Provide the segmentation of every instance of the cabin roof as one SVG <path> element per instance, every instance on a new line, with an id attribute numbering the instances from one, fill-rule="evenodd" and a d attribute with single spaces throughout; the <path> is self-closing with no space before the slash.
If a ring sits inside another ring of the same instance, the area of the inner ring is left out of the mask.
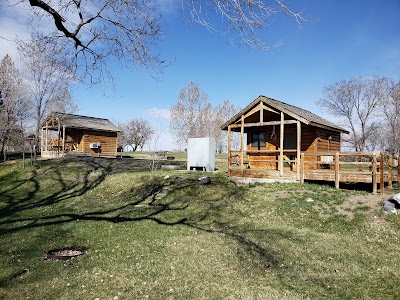
<path id="1" fill-rule="evenodd" d="M 54 118 L 54 117 L 59 119 L 61 125 L 68 128 L 87 129 L 98 131 L 118 132 L 122 131 L 108 119 L 92 117 L 72 114 L 53 112 L 52 116 L 49 117 L 49 119 Z"/>
<path id="2" fill-rule="evenodd" d="M 334 131 L 342 132 L 348 134 L 349 132 L 341 127 L 311 112 L 295 106 L 261 95 L 253 101 L 238 113 L 220 127 L 223 130 L 227 130 L 229 125 L 233 124 L 239 121 L 241 117 L 252 109 L 262 101 L 266 105 L 271 107 L 277 110 L 281 111 L 297 120 L 298 120 L 307 125 L 322 127 L 326 127 Z"/>

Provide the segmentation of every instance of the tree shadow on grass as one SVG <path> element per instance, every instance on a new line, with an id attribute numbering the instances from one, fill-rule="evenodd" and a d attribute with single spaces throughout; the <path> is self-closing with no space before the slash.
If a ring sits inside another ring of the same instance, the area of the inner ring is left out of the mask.
<path id="1" fill-rule="evenodd" d="M 6 205 L 0 209 L 0 217 L 9 217 L 16 213 L 35 208 L 48 206 L 83 195 L 103 182 L 108 175 L 118 173 L 137 172 L 141 172 L 148 169 L 150 161 L 133 159 L 126 160 L 88 157 L 68 157 L 59 159 L 56 164 L 53 160 L 38 162 L 38 168 L 31 169 L 31 174 L 25 178 L 21 179 L 21 173 L 15 171 L 1 177 L 2 185 L 6 187 L 0 190 L 0 199 Z M 68 167 L 70 173 L 76 171 L 76 178 L 66 180 L 64 172 Z M 54 183 L 50 186 L 41 187 L 41 183 L 44 179 L 51 179 Z"/>
<path id="2" fill-rule="evenodd" d="M 110 164 L 101 164 L 93 160 L 78 167 L 86 167 L 87 170 L 77 172 L 77 177 L 73 180 L 65 180 L 63 172 L 63 164 L 72 163 L 68 160 L 63 160 L 57 166 L 47 167 L 45 162 L 43 168 L 33 169 L 28 177 L 24 179 L 13 178 L 6 183 L 8 187 L 0 192 L 0 196 L 5 206 L 0 209 L 0 217 L 11 217 L 15 214 L 19 214 L 24 211 L 45 206 L 50 206 L 55 204 L 84 194 L 98 185 L 103 182 L 112 169 Z M 41 181 L 46 180 L 54 181 L 48 185 L 50 186 L 41 187 Z M 100 172 L 94 176 L 91 174 L 98 169 Z"/>
<path id="3" fill-rule="evenodd" d="M 263 273 L 266 269 L 275 269 L 280 267 L 282 254 L 274 251 L 272 245 L 283 238 L 301 242 L 301 238 L 291 231 L 280 229 L 255 230 L 241 225 L 239 220 L 246 215 L 236 208 L 236 204 L 244 201 L 247 188 L 234 185 L 222 177 L 214 176 L 210 185 L 200 185 L 195 176 L 189 175 L 177 184 L 158 179 L 143 183 L 124 192 L 120 197 L 126 199 L 120 203 L 116 203 L 109 207 L 84 209 L 80 212 L 60 212 L 56 210 L 49 211 L 40 209 L 83 195 L 102 183 L 109 174 L 129 171 L 134 172 L 134 167 L 111 160 L 91 159 L 82 160 L 62 160 L 57 168 L 52 163 L 44 163 L 41 168 L 33 170 L 32 175 L 23 181 L 15 180 L 11 182 L 11 186 L 0 193 L 6 204 L 0 211 L 0 235 L 6 235 L 36 228 L 47 228 L 51 231 L 56 225 L 66 224 L 77 221 L 121 223 L 128 222 L 152 221 L 163 226 L 171 226 L 182 225 L 212 234 L 221 236 L 235 242 L 237 246 L 236 252 L 244 266 Z M 70 163 L 74 163 L 79 176 L 79 180 L 72 180 L 64 177 L 63 169 Z M 50 191 L 44 192 L 41 185 L 43 177 L 50 178 L 57 183 L 57 187 Z M 28 183 L 31 188 L 19 199 L 15 199 L 13 191 L 21 187 Z M 19 271 L 14 273 L 0 280 L 5 283 L 10 282 Z M 139 165 L 138 170 L 142 170 L 143 164 Z M 30 215 L 31 210 L 34 214 Z"/>

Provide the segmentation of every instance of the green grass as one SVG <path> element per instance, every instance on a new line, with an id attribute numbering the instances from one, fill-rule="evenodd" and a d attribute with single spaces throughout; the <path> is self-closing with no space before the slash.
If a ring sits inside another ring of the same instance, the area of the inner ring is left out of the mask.
<path id="1" fill-rule="evenodd" d="M 400 293 L 400 222 L 398 216 L 388 216 L 380 213 L 380 207 L 367 207 L 360 204 L 352 212 L 355 217 L 349 218 L 340 214 L 337 208 L 350 196 L 364 194 L 357 191 L 345 193 L 324 185 L 276 183 L 241 186 L 229 182 L 223 168 L 227 158 L 222 155 L 216 159 L 221 171 L 211 175 L 212 185 L 199 185 L 197 178 L 204 173 L 160 170 L 150 173 L 146 162 L 127 159 L 86 159 L 76 158 L 42 161 L 23 170 L 20 162 L 0 168 L 0 299 L 251 299 L 396 299 Z M 67 262 L 52 262 L 43 260 L 43 255 L 47 250 L 76 245 L 88 247 L 87 254 Z M 185 181 L 179 184 L 169 184 L 176 178 Z M 362 214 L 368 210 L 373 217 Z"/>

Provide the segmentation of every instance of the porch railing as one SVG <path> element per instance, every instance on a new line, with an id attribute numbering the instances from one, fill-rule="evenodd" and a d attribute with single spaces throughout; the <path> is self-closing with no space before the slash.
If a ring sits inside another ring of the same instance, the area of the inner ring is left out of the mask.
<path id="1" fill-rule="evenodd" d="M 400 158 L 389 153 L 373 152 L 334 152 L 330 151 L 320 152 L 302 152 L 298 162 L 296 150 L 283 150 L 284 157 L 283 164 L 280 156 L 281 150 L 254 150 L 238 151 L 230 150 L 228 157 L 228 174 L 239 169 L 245 170 L 248 175 L 252 168 L 252 163 L 261 163 L 269 166 L 267 170 L 289 170 L 284 166 L 290 166 L 290 171 L 294 171 L 298 174 L 297 179 L 301 184 L 306 180 L 312 180 L 333 181 L 338 189 L 340 182 L 361 182 L 372 183 L 372 187 L 373 193 L 377 193 L 378 185 L 381 193 L 383 194 L 386 182 L 388 188 L 391 189 L 393 180 L 400 183 Z M 255 158 L 256 154 L 260 154 L 261 158 Z M 291 154 L 294 158 L 290 159 Z"/>

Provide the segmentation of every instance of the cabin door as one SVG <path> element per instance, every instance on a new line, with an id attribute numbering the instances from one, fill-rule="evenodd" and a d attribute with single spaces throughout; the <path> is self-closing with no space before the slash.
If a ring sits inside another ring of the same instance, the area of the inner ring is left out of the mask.
<path id="1" fill-rule="evenodd" d="M 296 128 L 290 127 L 289 128 L 285 128 L 284 133 L 284 150 L 296 150 L 297 146 L 297 132 Z M 289 152 L 291 153 L 286 153 L 284 156 L 284 168 L 288 170 L 295 170 L 295 162 L 289 162 L 296 159 L 296 152 Z"/>
<path id="2" fill-rule="evenodd" d="M 79 152 L 83 152 L 83 132 L 77 132 L 75 138 L 75 143 L 76 141 L 75 147 L 75 151 Z"/>

